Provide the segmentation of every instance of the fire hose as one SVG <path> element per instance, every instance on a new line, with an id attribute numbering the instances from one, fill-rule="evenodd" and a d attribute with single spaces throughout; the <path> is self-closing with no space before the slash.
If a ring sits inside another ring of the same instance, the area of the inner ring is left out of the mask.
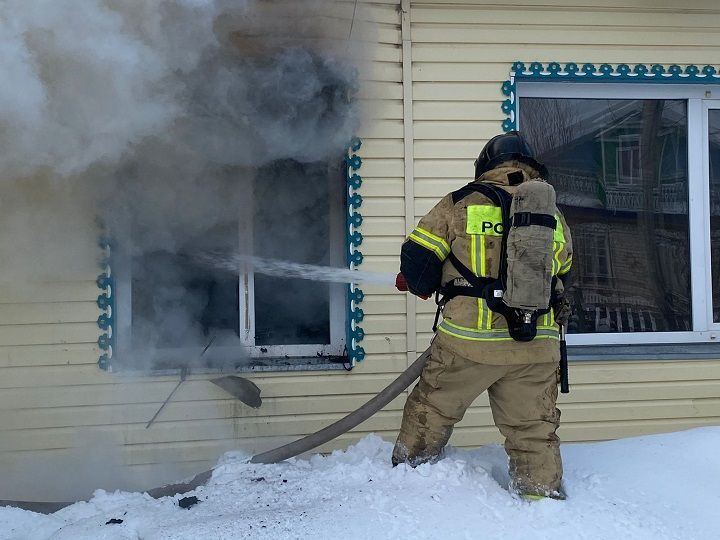
<path id="1" fill-rule="evenodd" d="M 250 463 L 265 464 L 277 463 L 311 450 L 336 438 L 352 429 L 372 416 L 395 398 L 419 377 L 430 354 L 429 348 L 407 369 L 389 385 L 379 393 L 359 408 L 341 419 L 317 432 L 280 447 L 255 455 L 250 459 Z M 186 483 L 173 484 L 149 490 L 148 494 L 156 498 L 171 496 L 193 490 L 206 482 L 212 476 L 212 469 L 198 474 L 193 479 Z"/>
<path id="2" fill-rule="evenodd" d="M 336 438 L 352 429 L 375 414 L 394 399 L 419 377 L 430 354 L 429 348 L 411 365 L 383 390 L 359 408 L 341 419 L 317 432 L 280 447 L 253 456 L 248 462 L 259 464 L 268 464 L 277 463 L 309 451 Z M 166 485 L 148 490 L 147 493 L 154 498 L 173 496 L 191 491 L 206 483 L 212 476 L 212 469 L 200 473 L 193 477 L 190 481 Z M 0 506 L 13 506 L 27 510 L 45 513 L 52 513 L 75 502 L 52 502 L 6 501 L 0 500 Z"/>

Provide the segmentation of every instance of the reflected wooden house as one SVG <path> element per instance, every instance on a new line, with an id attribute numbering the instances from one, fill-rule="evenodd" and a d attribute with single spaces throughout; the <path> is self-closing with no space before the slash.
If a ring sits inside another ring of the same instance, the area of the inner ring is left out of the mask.
<path id="1" fill-rule="evenodd" d="M 557 125 L 558 129 L 572 134 L 572 140 L 553 148 L 544 148 L 541 137 L 536 138 L 540 158 L 551 170 L 551 182 L 557 190 L 559 203 L 571 226 L 576 250 L 570 290 L 576 308 L 569 329 L 572 333 L 599 332 L 677 331 L 690 329 L 690 281 L 689 270 L 687 133 L 684 106 L 675 102 L 657 111 L 659 126 L 651 141 L 641 143 L 644 111 L 632 102 L 607 101 L 598 112 L 585 117 L 572 115 L 578 121 L 570 125 Z M 652 155 L 645 158 L 643 148 Z"/>

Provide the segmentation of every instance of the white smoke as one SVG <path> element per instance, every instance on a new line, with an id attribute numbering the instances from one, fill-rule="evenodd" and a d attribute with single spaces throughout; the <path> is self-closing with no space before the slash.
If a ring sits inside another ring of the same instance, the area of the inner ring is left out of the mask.
<path id="1" fill-rule="evenodd" d="M 45 167 L 62 176 L 80 174 L 93 164 L 116 162 L 131 144 L 165 129 L 180 114 L 183 85 L 177 74 L 195 69 L 204 51 L 217 43 L 212 27 L 216 12 L 213 1 L 183 0 L 149 2 L 126 0 L 119 2 L 87 0 L 7 0 L 0 7 L 0 69 L 4 81 L 0 88 L 0 170 L 5 178 L 30 175 Z"/>
<path id="2" fill-rule="evenodd" d="M 100 222 L 126 253 L 135 255 L 193 249 L 237 249 L 237 237 L 219 241 L 216 231 L 232 224 L 250 203 L 242 184 L 255 177 L 257 169 L 279 160 L 297 160 L 304 163 L 340 158 L 359 123 L 351 98 L 356 86 L 354 65 L 342 56 L 347 48 L 327 46 L 327 37 L 337 40 L 337 19 L 330 25 L 325 17 L 340 5 L 332 0 L 265 1 L 207 0 L 8 0 L 0 3 L 0 74 L 0 229 L 0 265 L 3 269 L 2 280 L 53 279 L 96 272 L 98 226 Z M 153 271 L 159 281 L 152 299 L 157 313 L 182 312 L 182 303 L 197 304 L 181 286 L 181 273 L 169 265 Z M 278 217 L 294 211 L 294 197 L 287 194 L 272 201 Z M 306 228 L 325 221 L 308 210 Z M 298 188 L 286 179 L 282 189 Z"/>
<path id="3" fill-rule="evenodd" d="M 145 279 L 140 300 L 148 304 L 144 317 L 134 321 L 133 332 L 149 341 L 195 339 L 200 346 L 209 341 L 193 318 L 204 298 L 188 287 L 186 271 L 171 262 L 178 251 L 237 248 L 238 217 L 252 202 L 243 191 L 245 181 L 259 182 L 257 170 L 265 170 L 263 178 L 275 183 L 263 190 L 276 217 L 297 211 L 289 189 L 304 189 L 302 213 L 296 220 L 307 237 L 326 235 L 327 209 L 321 210 L 311 186 L 298 186 L 291 174 L 313 161 L 340 159 L 359 122 L 351 96 L 356 84 L 353 64 L 342 56 L 349 47 L 337 45 L 351 21 L 318 17 L 337 3 L 331 0 L 1 0 L 0 9 L 0 279 L 18 288 L 22 281 L 75 279 L 92 280 L 99 271 L 97 241 L 103 227 L 121 252 L 159 263 L 139 269 L 132 277 Z M 287 237 L 266 240 L 275 252 L 294 254 L 297 262 L 315 262 L 323 256 L 321 242 L 308 242 L 305 249 L 285 226 Z M 55 483 L 60 493 L 68 483 L 62 478 Z M 30 463 L 15 468 L 25 474 L 33 467 Z M 288 166 L 289 160 L 301 161 L 304 166 Z M 292 305 L 281 315 L 293 318 Z M 234 227 L 235 237 L 222 231 Z M 286 164 L 273 167 L 274 159 Z M 273 197 L 281 189 L 285 196 Z M 97 486 L 94 476 L 88 483 Z"/>

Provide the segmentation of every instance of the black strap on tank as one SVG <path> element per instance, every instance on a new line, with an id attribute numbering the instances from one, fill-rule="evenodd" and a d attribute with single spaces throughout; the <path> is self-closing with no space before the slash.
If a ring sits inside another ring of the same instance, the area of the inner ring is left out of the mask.
<path id="1" fill-rule="evenodd" d="M 516 212 L 510 219 L 511 227 L 518 227 L 535 225 L 550 228 L 554 230 L 557 226 L 557 220 L 555 217 L 548 214 L 542 214 L 527 212 Z"/>

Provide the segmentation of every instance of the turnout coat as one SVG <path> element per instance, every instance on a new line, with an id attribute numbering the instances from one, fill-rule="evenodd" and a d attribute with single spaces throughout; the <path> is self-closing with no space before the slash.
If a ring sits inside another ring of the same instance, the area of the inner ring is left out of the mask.
<path id="1" fill-rule="evenodd" d="M 422 219 L 403 245 L 401 256 L 401 268 L 411 292 L 420 296 L 431 295 L 441 284 L 445 285 L 462 276 L 447 257 L 451 253 L 476 276 L 497 279 L 499 274 L 502 237 L 502 216 L 500 208 L 484 195 L 474 191 L 454 204 L 452 192 L 446 196 Z M 485 299 L 458 295 L 444 306 L 435 341 L 444 348 L 475 362 L 498 365 L 559 362 L 559 328 L 555 321 L 553 311 L 538 318 L 537 335 L 531 342 L 517 342 L 509 336 L 505 317 L 488 309 Z M 556 214 L 557 224 L 553 237 L 553 275 L 559 278 L 555 282 L 556 292 L 562 293 L 563 281 L 572 266 L 572 244 L 570 231 L 562 215 Z M 525 182 L 538 174 L 532 169 L 515 161 L 488 171 L 475 181 L 497 185 L 512 195 L 516 188 L 508 179 L 521 173 Z"/>

